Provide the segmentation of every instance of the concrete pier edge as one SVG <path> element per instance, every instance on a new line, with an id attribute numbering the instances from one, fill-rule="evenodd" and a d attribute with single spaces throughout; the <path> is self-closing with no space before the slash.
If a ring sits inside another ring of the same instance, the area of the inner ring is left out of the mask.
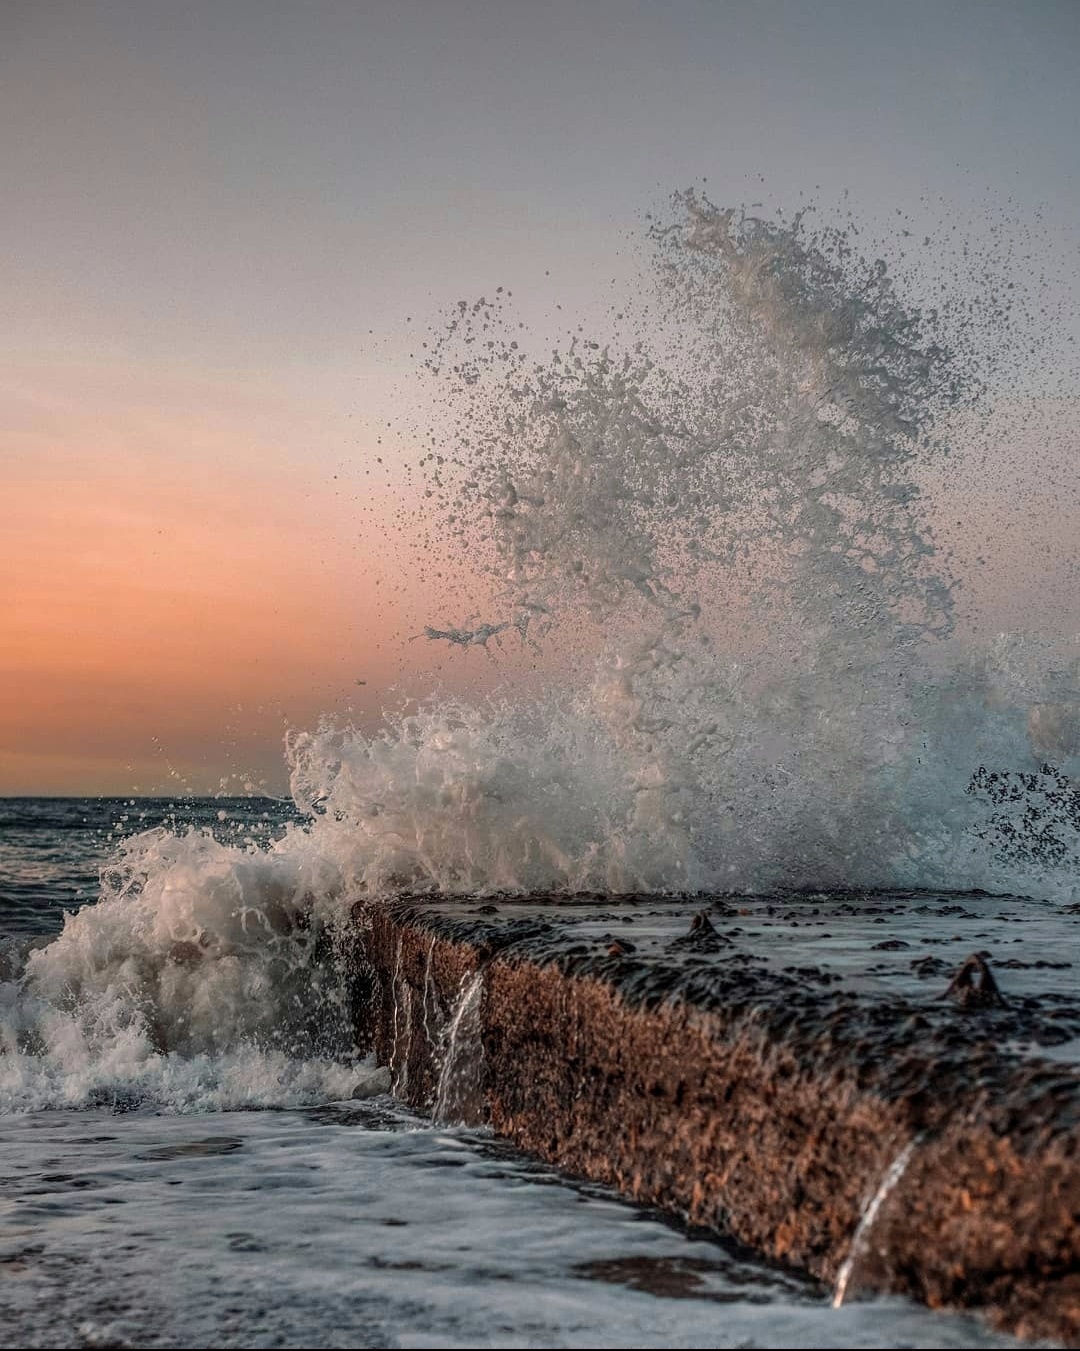
<path id="1" fill-rule="evenodd" d="M 812 1274 L 849 1299 L 873 1292 L 903 1294 L 935 1308 L 979 1310 L 992 1325 L 1020 1336 L 1080 1346 L 1080 1078 L 1072 1065 L 1002 1056 L 976 1022 L 926 1027 L 917 1009 L 792 985 L 764 973 L 639 959 L 618 944 L 598 952 L 540 912 L 535 920 L 496 925 L 475 913 L 444 913 L 422 902 L 404 901 L 364 913 L 365 945 L 373 976 L 370 1031 L 379 1063 L 390 1066 L 396 1095 L 418 1109 L 431 1111 L 445 1064 L 447 1030 L 470 982 L 475 982 L 473 1060 L 453 1089 L 452 1119 L 487 1125 L 517 1146 L 558 1166 Z"/>

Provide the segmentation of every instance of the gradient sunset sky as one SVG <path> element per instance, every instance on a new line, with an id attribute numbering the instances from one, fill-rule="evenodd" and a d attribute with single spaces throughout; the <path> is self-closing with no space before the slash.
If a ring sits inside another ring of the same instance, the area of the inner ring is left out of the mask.
<path id="1" fill-rule="evenodd" d="M 1075 275 L 1080 239 L 1080 3 L 943 3 L 577 0 L 573 3 L 325 3 L 0 0 L 0 148 L 5 196 L 0 218 L 0 793 L 134 793 L 282 785 L 282 730 L 343 709 L 370 720 L 431 658 L 408 640 L 435 597 L 394 544 L 393 515 L 410 497 L 384 424 L 407 411 L 410 333 L 455 300 L 510 285 L 533 322 L 597 290 L 625 265 L 627 232 L 672 191 L 704 180 L 714 201 L 838 199 L 845 190 L 878 219 L 932 200 L 975 215 L 988 198 L 1038 211 L 1061 268 Z M 453 684 L 487 678 L 486 656 L 467 652 L 441 674 Z M 1011 603 L 1023 612 L 1041 587 L 1029 566 Z M 1065 538 L 1072 518 L 1048 516 L 1048 538 Z"/>

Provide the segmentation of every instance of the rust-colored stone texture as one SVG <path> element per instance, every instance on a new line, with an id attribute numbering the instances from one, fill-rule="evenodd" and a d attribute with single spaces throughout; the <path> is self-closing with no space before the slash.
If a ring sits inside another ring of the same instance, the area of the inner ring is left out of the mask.
<path id="1" fill-rule="evenodd" d="M 483 1058 L 457 1111 L 555 1164 L 833 1282 L 849 1258 L 845 1292 L 899 1292 L 936 1307 L 980 1308 L 995 1325 L 1023 1336 L 1080 1344 L 1080 1079 L 1072 1066 L 1001 1053 L 1011 1013 L 941 1004 L 933 1009 L 803 984 L 715 957 L 716 943 L 670 960 L 636 955 L 622 943 L 584 945 L 550 918 L 499 927 L 403 904 L 373 914 L 367 948 L 378 979 L 373 1021 L 377 1056 L 391 1067 L 397 1096 L 425 1110 L 435 1101 L 449 1023 L 463 988 L 482 969 L 477 1021 Z M 906 1167 L 852 1247 L 861 1216 L 895 1163 L 913 1141 Z"/>

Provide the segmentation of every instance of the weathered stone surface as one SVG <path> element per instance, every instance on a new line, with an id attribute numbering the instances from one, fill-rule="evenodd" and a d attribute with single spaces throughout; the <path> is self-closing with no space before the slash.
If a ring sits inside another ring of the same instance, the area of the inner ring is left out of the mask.
<path id="1" fill-rule="evenodd" d="M 943 998 L 971 949 L 961 932 L 951 962 L 874 942 L 874 904 L 918 944 L 945 917 L 949 930 L 967 926 L 999 947 L 1014 930 L 1009 910 L 990 898 L 903 898 L 790 898 L 783 904 L 720 900 L 704 911 L 701 898 L 663 903 L 650 898 L 474 907 L 404 902 L 373 914 L 367 943 L 377 979 L 375 1048 L 401 1098 L 426 1109 L 435 1101 L 449 1023 L 462 990 L 483 970 L 477 1018 L 483 1057 L 455 1111 L 559 1165 L 834 1282 L 850 1254 L 847 1292 L 887 1289 L 932 1305 L 983 1308 L 994 1323 L 1022 1335 L 1080 1344 L 1080 1080 L 1070 1047 L 1080 1031 L 1076 984 L 1057 972 L 1068 963 L 1060 934 L 1047 939 L 1056 964 L 1034 941 L 1020 945 L 1033 960 L 1014 959 L 1015 989 L 987 988 L 975 963 L 986 997 Z M 907 1146 L 911 1157 L 851 1252 L 861 1215 Z M 818 936 L 802 949 L 823 960 L 798 966 L 789 961 L 800 925 Z M 769 924 L 793 942 L 764 943 Z M 878 971 L 883 947 L 894 966 Z"/>

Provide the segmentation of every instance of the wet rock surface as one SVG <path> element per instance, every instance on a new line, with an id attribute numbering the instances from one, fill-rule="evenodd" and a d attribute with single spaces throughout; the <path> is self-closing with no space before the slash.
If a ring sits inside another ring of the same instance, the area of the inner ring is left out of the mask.
<path id="1" fill-rule="evenodd" d="M 452 1103 L 452 1118 L 489 1123 L 499 1135 L 575 1174 L 605 1183 L 829 1282 L 849 1260 L 844 1293 L 890 1290 L 932 1305 L 982 1308 L 996 1325 L 1026 1336 L 1080 1343 L 1080 989 L 1070 961 L 1080 935 L 1079 917 L 1036 901 L 980 895 L 800 893 L 781 897 L 500 898 L 474 906 L 408 898 L 372 916 L 369 943 L 375 969 L 374 1040 L 398 1096 L 427 1110 Z M 881 1184 L 902 1153 L 903 1170 L 852 1243 Z M 470 1046 L 463 1046 L 461 1004 L 470 999 Z"/>

